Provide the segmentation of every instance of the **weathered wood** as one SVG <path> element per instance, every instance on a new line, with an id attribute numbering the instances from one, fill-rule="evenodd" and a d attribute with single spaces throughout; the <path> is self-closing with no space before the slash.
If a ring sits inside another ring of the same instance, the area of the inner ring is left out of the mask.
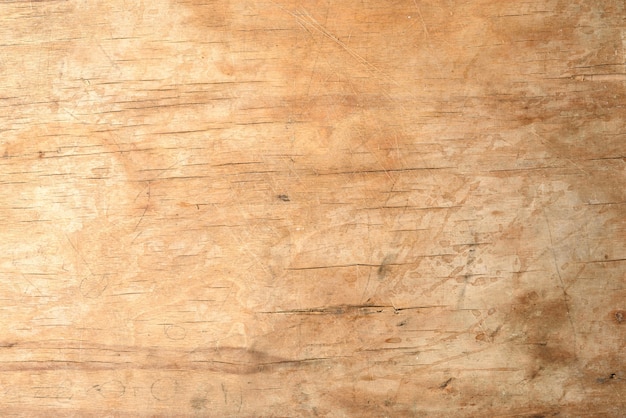
<path id="1" fill-rule="evenodd" d="M 330 1 L 48 1 L 5 1 L 0 4 L 0 253 L 0 415 L 5 416 L 431 416 L 623 416 L 626 406 L 626 283 L 626 110 L 626 12 L 623 1 Z"/>

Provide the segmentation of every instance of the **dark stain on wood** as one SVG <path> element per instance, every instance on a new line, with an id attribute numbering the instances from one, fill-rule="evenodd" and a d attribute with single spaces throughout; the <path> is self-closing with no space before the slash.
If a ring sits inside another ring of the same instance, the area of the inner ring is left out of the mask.
<path id="1" fill-rule="evenodd" d="M 533 379 L 540 375 L 544 370 L 554 370 L 572 365 L 576 360 L 575 346 L 572 339 L 567 338 L 572 335 L 570 327 L 568 307 L 564 299 L 545 299 L 535 291 L 530 291 L 518 297 L 510 309 L 508 321 L 515 343 L 515 347 L 520 348 L 528 355 L 527 371 L 529 378 Z"/>
<path id="2" fill-rule="evenodd" d="M 386 277 L 390 270 L 390 265 L 394 263 L 397 257 L 397 254 L 388 254 L 382 261 L 377 270 L 377 276 L 379 280 L 383 280 Z"/>

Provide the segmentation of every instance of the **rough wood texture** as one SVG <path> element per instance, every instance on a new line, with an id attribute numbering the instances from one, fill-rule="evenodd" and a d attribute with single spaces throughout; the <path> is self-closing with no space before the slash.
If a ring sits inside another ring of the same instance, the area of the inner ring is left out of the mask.
<path id="1" fill-rule="evenodd" d="M 0 251 L 0 416 L 139 416 L 624 416 L 626 405 L 626 141 L 626 11 L 623 1 L 533 0 L 522 2 L 492 0 L 204 1 L 47 1 L 0 2 Z"/>

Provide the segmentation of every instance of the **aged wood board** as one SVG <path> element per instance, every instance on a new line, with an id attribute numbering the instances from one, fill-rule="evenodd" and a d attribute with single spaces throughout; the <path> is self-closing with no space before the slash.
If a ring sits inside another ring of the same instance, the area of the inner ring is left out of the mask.
<path id="1" fill-rule="evenodd" d="M 272 0 L 32 1 L 0 2 L 0 410 L 1 416 L 300 416 L 345 417 L 626 416 L 626 11 L 624 1 L 372 0 Z"/>

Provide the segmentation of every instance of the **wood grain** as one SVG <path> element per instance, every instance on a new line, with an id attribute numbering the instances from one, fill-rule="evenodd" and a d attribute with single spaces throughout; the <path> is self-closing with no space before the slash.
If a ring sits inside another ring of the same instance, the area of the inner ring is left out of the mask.
<path id="1" fill-rule="evenodd" d="M 5 416 L 476 416 L 622 416 L 626 410 L 626 190 L 626 9 L 623 1 L 370 0 L 152 1 L 46 1 L 0 2 L 0 322 L 0 415 Z"/>

